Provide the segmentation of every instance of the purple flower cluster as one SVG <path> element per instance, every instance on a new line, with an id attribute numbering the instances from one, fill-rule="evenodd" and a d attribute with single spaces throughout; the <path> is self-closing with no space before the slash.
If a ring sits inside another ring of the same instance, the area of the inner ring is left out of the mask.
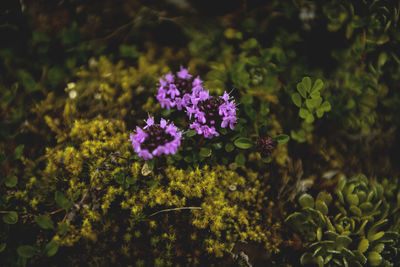
<path id="1" fill-rule="evenodd" d="M 171 74 L 167 74 L 164 79 L 160 78 L 160 86 L 158 90 L 157 98 L 160 103 L 162 108 L 166 107 L 168 109 L 175 107 L 179 110 L 184 110 L 192 121 L 189 128 L 196 130 L 197 134 L 202 134 L 206 138 L 211 138 L 220 134 L 217 131 L 217 127 L 226 128 L 228 125 L 232 131 L 237 120 L 235 102 L 231 100 L 229 94 L 225 92 L 222 97 L 214 97 L 209 95 L 209 91 L 204 89 L 200 78 L 192 79 L 192 75 L 190 75 L 187 69 L 181 67 L 176 77 Z"/>
<path id="2" fill-rule="evenodd" d="M 190 96 L 193 92 L 197 92 L 203 90 L 202 85 L 202 81 L 198 77 L 193 79 L 192 76 L 188 73 L 188 69 L 180 67 L 181 69 L 176 76 L 169 73 L 165 76 L 165 80 L 160 77 L 160 86 L 158 89 L 157 99 L 160 103 L 162 108 L 166 107 L 168 109 L 175 107 L 179 110 L 186 107 L 190 102 Z"/>
<path id="3" fill-rule="evenodd" d="M 198 134 L 203 134 L 205 138 L 211 138 L 215 136 L 220 136 L 215 127 L 226 128 L 228 125 L 231 130 L 234 130 L 234 125 L 237 121 L 235 104 L 234 100 L 230 100 L 230 97 L 228 93 L 224 92 L 223 96 L 215 97 L 209 95 L 208 91 L 204 90 L 196 94 L 192 94 L 191 99 L 191 107 L 189 104 L 186 108 L 189 119 L 194 119 L 190 126 L 191 129 L 195 129 Z"/>
<path id="4" fill-rule="evenodd" d="M 154 117 L 149 117 L 146 121 L 146 126 L 142 129 L 137 126 L 136 129 L 136 134 L 131 134 L 130 137 L 135 152 L 137 152 L 139 157 L 141 157 L 146 160 L 153 158 L 153 156 L 159 156 L 163 154 L 175 154 L 180 146 L 182 133 L 178 129 L 173 123 L 168 123 L 165 119 L 161 119 L 159 124 L 154 124 Z"/>

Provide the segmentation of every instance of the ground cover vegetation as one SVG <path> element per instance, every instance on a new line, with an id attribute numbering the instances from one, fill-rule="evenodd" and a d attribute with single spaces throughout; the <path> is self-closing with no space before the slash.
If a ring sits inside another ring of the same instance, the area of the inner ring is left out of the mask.
<path id="1" fill-rule="evenodd" d="M 400 261 L 400 185 L 399 181 L 400 115 L 400 2 L 391 0 L 263 1 L 254 0 L 216 1 L 120 1 L 41 0 L 37 1 L 6 1 L 0 12 L 0 115 L 0 261 L 2 266 L 274 266 L 396 266 Z"/>

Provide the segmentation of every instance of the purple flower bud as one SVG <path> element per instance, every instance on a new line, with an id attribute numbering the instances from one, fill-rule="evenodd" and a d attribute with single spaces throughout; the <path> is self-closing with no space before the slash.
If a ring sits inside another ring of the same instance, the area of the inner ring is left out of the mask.
<path id="1" fill-rule="evenodd" d="M 256 147 L 258 152 L 260 152 L 263 157 L 265 157 L 271 154 L 275 148 L 277 144 L 277 142 L 269 136 L 264 136 L 266 137 L 258 137 Z"/>
<path id="2" fill-rule="evenodd" d="M 153 158 L 153 156 L 159 156 L 163 154 L 175 154 L 180 146 L 182 134 L 175 125 L 162 118 L 160 121 L 160 124 L 154 124 L 154 117 L 149 117 L 146 121 L 146 126 L 142 128 L 145 130 L 143 130 L 137 126 L 136 129 L 136 134 L 131 134 L 130 137 L 135 152 L 139 154 L 137 155 L 145 160 Z"/>

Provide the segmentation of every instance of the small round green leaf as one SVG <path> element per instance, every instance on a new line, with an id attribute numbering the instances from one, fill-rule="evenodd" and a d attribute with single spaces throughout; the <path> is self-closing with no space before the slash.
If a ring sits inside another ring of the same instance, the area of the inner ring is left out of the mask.
<path id="1" fill-rule="evenodd" d="M 202 157 L 207 157 L 211 156 L 212 152 L 213 151 L 209 148 L 204 147 L 200 149 L 199 155 Z"/>
<path id="2" fill-rule="evenodd" d="M 379 253 L 375 251 L 372 251 L 368 253 L 368 262 L 370 266 L 378 266 L 380 265 L 382 261 L 382 257 Z"/>
<path id="3" fill-rule="evenodd" d="M 232 152 L 234 149 L 235 148 L 233 144 L 231 143 L 227 143 L 225 146 L 226 153 L 227 152 Z"/>
<path id="4" fill-rule="evenodd" d="M 312 91 L 312 92 L 321 90 L 323 86 L 323 83 L 321 79 L 317 79 L 314 84 L 311 91 Z"/>
<path id="5" fill-rule="evenodd" d="M 291 95 L 292 100 L 295 105 L 300 108 L 302 104 L 301 96 L 297 93 L 295 93 Z"/>
<path id="6" fill-rule="evenodd" d="M 17 212 L 13 211 L 11 211 L 2 216 L 3 222 L 5 222 L 7 224 L 13 224 L 17 223 L 18 219 L 18 216 Z"/>
<path id="7" fill-rule="evenodd" d="M 305 89 L 303 84 L 302 83 L 298 83 L 297 86 L 297 90 L 303 98 L 306 98 L 306 89 Z"/>
<path id="8" fill-rule="evenodd" d="M 312 82 L 310 77 L 305 77 L 302 79 L 302 83 L 307 92 L 310 92 L 311 90 L 311 84 Z"/>
<path id="9" fill-rule="evenodd" d="M 241 137 L 237 139 L 234 142 L 235 146 L 241 149 L 247 149 L 252 147 L 253 145 L 253 141 L 251 139 L 243 137 Z"/>
<path id="10" fill-rule="evenodd" d="M 328 101 L 324 101 L 321 106 L 322 109 L 326 112 L 330 111 L 331 110 L 331 106 L 329 102 Z"/>
<path id="11" fill-rule="evenodd" d="M 240 167 L 244 166 L 245 164 L 246 159 L 244 155 L 243 154 L 240 154 L 236 155 L 235 159 L 235 163 Z"/>
<path id="12" fill-rule="evenodd" d="M 314 199 L 311 195 L 307 194 L 304 194 L 300 196 L 298 202 L 299 200 L 299 204 L 303 207 L 301 208 L 314 208 Z"/>
<path id="13" fill-rule="evenodd" d="M 20 145 L 19 145 L 15 148 L 14 153 L 14 159 L 20 159 L 22 155 L 24 147 L 24 145 L 22 144 Z"/>
<path id="14" fill-rule="evenodd" d="M 44 215 L 39 215 L 41 216 L 35 216 L 35 221 L 41 228 L 46 229 L 54 229 L 54 224 L 51 218 L 48 217 Z"/>
<path id="15" fill-rule="evenodd" d="M 369 247 L 369 243 L 368 239 L 364 238 L 360 241 L 360 242 L 358 246 L 358 249 L 357 250 L 361 253 L 365 253 L 363 252 L 367 251 L 368 247 Z"/>
<path id="16" fill-rule="evenodd" d="M 18 182 L 18 180 L 17 176 L 16 176 L 12 174 L 13 175 L 8 175 L 10 176 L 6 179 L 5 184 L 6 186 L 10 188 L 15 186 Z"/>
<path id="17" fill-rule="evenodd" d="M 57 253 L 59 246 L 59 244 L 55 241 L 50 241 L 45 247 L 44 252 L 47 257 L 51 257 L 55 255 Z"/>
<path id="18" fill-rule="evenodd" d="M 311 115 L 311 114 L 308 110 L 304 108 L 300 108 L 299 112 L 299 116 L 304 119 L 307 119 L 305 118 L 309 115 Z"/>
<path id="19" fill-rule="evenodd" d="M 22 245 L 24 246 L 20 246 L 17 248 L 17 252 L 19 256 L 25 258 L 29 258 L 33 257 L 36 253 L 36 249 L 32 246 L 26 245 Z"/>

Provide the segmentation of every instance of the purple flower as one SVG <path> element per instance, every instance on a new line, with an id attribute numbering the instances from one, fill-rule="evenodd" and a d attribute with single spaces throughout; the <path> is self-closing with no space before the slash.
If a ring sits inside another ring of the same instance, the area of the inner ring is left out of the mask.
<path id="1" fill-rule="evenodd" d="M 154 124 L 154 117 L 149 117 L 146 121 L 146 126 L 142 129 L 137 126 L 136 129 L 136 134 L 131 134 L 130 137 L 135 152 L 138 153 L 138 156 L 146 160 L 153 158 L 155 156 L 159 156 L 163 154 L 175 154 L 180 146 L 182 134 L 175 125 L 162 118 L 159 124 Z"/>
<path id="2" fill-rule="evenodd" d="M 209 95 L 209 92 L 203 89 L 198 91 L 193 91 L 190 100 L 190 104 L 186 106 L 186 111 L 189 118 L 191 120 L 193 116 L 194 121 L 191 123 L 190 128 L 196 130 L 197 134 L 202 134 L 206 138 L 211 138 L 215 136 L 220 136 L 215 127 L 225 128 L 229 126 L 232 131 L 237 120 L 234 100 L 230 100 L 229 94 L 225 92 L 221 97 L 213 97 Z"/>
<path id="3" fill-rule="evenodd" d="M 171 107 L 175 107 L 179 110 L 183 109 L 190 103 L 190 99 L 193 92 L 197 94 L 202 91 L 203 91 L 202 82 L 199 77 L 193 78 L 191 74 L 189 74 L 188 69 L 181 67 L 180 71 L 177 72 L 176 77 L 170 73 L 165 76 L 165 80 L 161 78 L 160 80 L 160 84 L 156 98 L 160 103 L 162 108 L 170 109 Z"/>

